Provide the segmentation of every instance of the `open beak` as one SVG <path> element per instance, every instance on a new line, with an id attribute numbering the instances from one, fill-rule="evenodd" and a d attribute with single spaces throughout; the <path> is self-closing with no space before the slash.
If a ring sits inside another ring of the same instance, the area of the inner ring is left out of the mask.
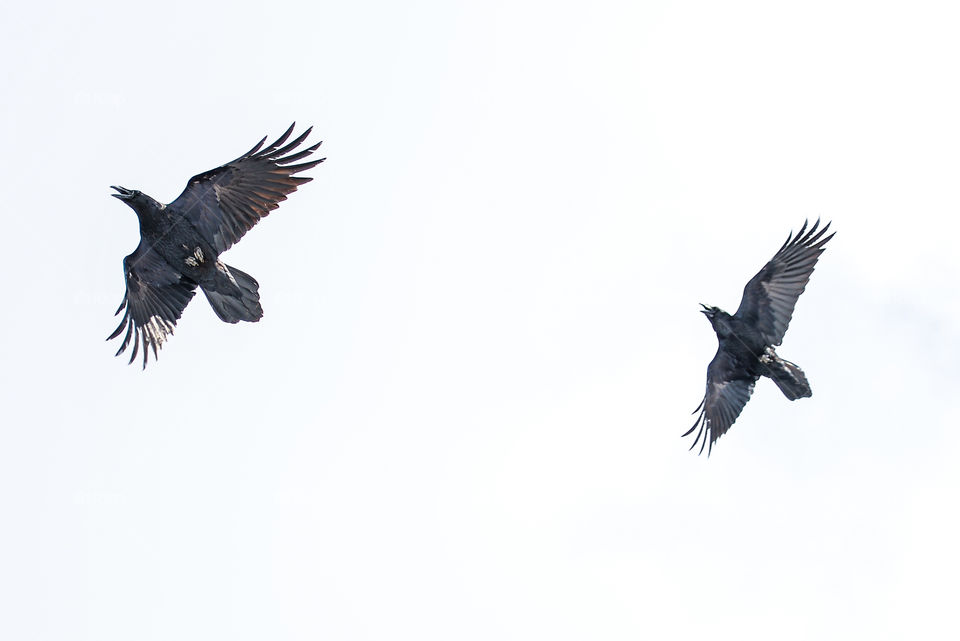
<path id="1" fill-rule="evenodd" d="M 110 187 L 120 193 L 112 194 L 110 195 L 122 200 L 127 200 L 133 198 L 134 192 L 125 188 L 117 186 L 112 186 Z"/>
<path id="2" fill-rule="evenodd" d="M 713 309 L 708 306 L 701 303 L 700 306 L 704 308 L 700 311 L 708 317 L 712 317 L 714 314 Z"/>

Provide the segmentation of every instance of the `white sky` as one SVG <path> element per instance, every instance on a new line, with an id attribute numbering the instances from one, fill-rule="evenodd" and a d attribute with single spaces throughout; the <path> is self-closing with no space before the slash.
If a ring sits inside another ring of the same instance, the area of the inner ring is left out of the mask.
<path id="1" fill-rule="evenodd" d="M 960 9 L 952 2 L 511 2 L 234 3 L 228 10 L 199 3 L 18 3 L 0 16 L 2 174 L 5 188 L 0 261 L 5 289 L 0 374 L 0 638 L 28 640 L 389 640 L 956 638 L 960 538 L 957 409 L 960 129 Z M 134 213 L 109 196 L 111 183 L 139 189 L 168 203 L 189 177 L 239 155 L 263 135 L 278 136 L 291 121 L 313 126 L 328 158 L 308 183 L 223 258 L 259 279 L 265 316 L 259 324 L 225 325 L 198 295 L 157 361 L 142 372 L 104 343 L 123 293 L 121 261 L 138 243 Z M 684 440 L 717 342 L 697 303 L 736 309 L 743 286 L 805 218 L 833 220 L 836 233 L 803 296 L 780 353 L 806 369 L 815 396 L 791 404 L 766 380 L 709 460 L 687 452 Z"/>

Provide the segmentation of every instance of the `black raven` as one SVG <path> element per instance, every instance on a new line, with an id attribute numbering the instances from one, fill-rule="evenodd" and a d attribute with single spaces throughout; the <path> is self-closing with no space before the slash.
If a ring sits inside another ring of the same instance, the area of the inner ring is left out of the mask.
<path id="1" fill-rule="evenodd" d="M 822 238 L 829 228 L 830 222 L 818 232 L 819 220 L 807 232 L 807 221 L 795 237 L 791 234 L 777 253 L 745 287 L 739 308 L 733 316 L 718 308 L 700 304 L 718 337 L 719 348 L 707 371 L 706 394 L 694 413 L 700 412 L 696 422 L 683 436 L 687 436 L 700 426 L 691 449 L 703 438 L 700 454 L 709 439 L 708 457 L 715 441 L 730 428 L 747 402 L 759 377 L 766 376 L 772 379 L 789 400 L 812 396 L 812 392 L 804 374 L 798 366 L 779 357 L 774 350 L 781 342 L 789 324 L 796 303 L 808 282 L 824 246 L 835 234 Z"/>
<path id="2" fill-rule="evenodd" d="M 291 164 L 310 155 L 321 143 L 296 151 L 312 131 L 310 127 L 288 144 L 295 122 L 272 144 L 262 149 L 266 137 L 242 156 L 217 168 L 194 176 L 177 200 L 165 205 L 138 191 L 112 186 L 118 193 L 112 195 L 128 204 L 138 215 L 141 239 L 137 249 L 123 260 L 126 291 L 117 313 L 127 308 L 120 324 L 107 340 L 117 337 L 127 328 L 117 356 L 133 343 L 130 364 L 142 347 L 144 369 L 150 347 L 155 357 L 199 286 L 219 318 L 225 322 L 258 321 L 263 313 L 259 302 L 258 283 L 249 275 L 220 261 L 219 257 L 300 185 L 313 179 L 294 175 L 316 166 L 325 159 Z"/>

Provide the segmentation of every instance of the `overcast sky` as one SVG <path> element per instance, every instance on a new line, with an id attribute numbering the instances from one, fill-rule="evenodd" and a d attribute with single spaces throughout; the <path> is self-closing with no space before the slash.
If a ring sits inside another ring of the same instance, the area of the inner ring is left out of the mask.
<path id="1" fill-rule="evenodd" d="M 959 346 L 960 11 L 953 2 L 509 2 L 201 3 L 15 3 L 0 14 L 3 328 L 0 338 L 0 638 L 24 640 L 390 640 L 956 638 L 960 539 L 957 403 Z M 292 122 L 313 127 L 327 161 L 309 172 L 314 178 L 223 257 L 259 280 L 265 317 L 257 324 L 224 325 L 201 296 L 194 298 L 157 361 L 141 372 L 107 343 L 123 293 L 122 260 L 139 242 L 136 216 L 108 194 L 115 183 L 170 202 L 191 176 L 236 157 L 265 135 L 277 136 Z M 792 404 L 766 379 L 709 459 L 690 453 L 681 435 L 692 423 L 717 341 L 698 303 L 736 310 L 743 286 L 805 220 L 821 217 L 835 228 L 779 352 L 805 369 L 815 394 Z"/>

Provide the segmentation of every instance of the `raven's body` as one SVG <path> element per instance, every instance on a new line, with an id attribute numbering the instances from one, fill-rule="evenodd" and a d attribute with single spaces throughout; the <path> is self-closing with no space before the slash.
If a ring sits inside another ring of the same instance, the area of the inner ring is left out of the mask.
<path id="1" fill-rule="evenodd" d="M 801 370 L 791 363 L 780 358 L 762 334 L 754 325 L 716 308 L 710 308 L 705 312 L 717 335 L 719 345 L 717 354 L 727 356 L 718 362 L 712 373 L 721 375 L 719 379 L 733 380 L 737 378 L 754 382 L 762 375 L 772 379 L 790 400 L 811 396 L 812 392 Z"/>
<path id="2" fill-rule="evenodd" d="M 788 326 L 797 300 L 804 289 L 825 244 L 833 235 L 822 238 L 830 224 L 817 233 L 819 221 L 805 235 L 806 223 L 794 239 L 792 234 L 774 257 L 745 287 L 740 306 L 735 314 L 731 315 L 718 308 L 703 305 L 703 310 L 718 337 L 718 350 L 707 371 L 707 389 L 703 400 L 694 413 L 701 411 L 698 419 L 684 437 L 700 427 L 691 449 L 703 438 L 701 453 L 708 440 L 710 446 L 731 427 L 752 393 L 756 381 L 762 376 L 771 378 L 789 400 L 812 396 L 811 388 L 802 370 L 794 364 L 779 357 L 774 348 L 780 344 Z"/>
<path id="3" fill-rule="evenodd" d="M 176 205 L 164 206 L 148 196 L 132 192 L 127 202 L 134 209 L 140 221 L 141 242 L 136 251 L 127 259 L 133 264 L 148 252 L 153 252 L 166 266 L 171 273 L 179 271 L 183 284 L 192 283 L 204 292 L 218 316 L 225 322 L 235 323 L 241 320 L 255 322 L 262 317 L 262 309 L 259 304 L 258 284 L 253 279 L 236 268 L 228 266 L 221 262 L 217 251 L 194 226 L 187 212 L 180 211 Z M 129 268 L 125 259 L 125 271 Z"/>
<path id="4" fill-rule="evenodd" d="M 171 207 L 164 206 L 148 196 L 131 192 L 126 203 L 133 208 L 139 220 L 141 242 L 133 256 L 150 251 L 155 252 L 167 265 L 171 270 L 179 271 L 186 278 L 198 284 L 205 277 L 209 277 L 213 263 L 208 260 L 197 260 L 197 256 L 216 258 L 217 254 L 183 213 Z M 123 195 L 122 188 L 116 188 Z"/>
<path id="5" fill-rule="evenodd" d="M 310 129 L 282 148 L 293 129 L 292 125 L 281 138 L 261 151 L 265 139 L 241 157 L 218 168 L 193 177 L 180 197 L 166 206 L 138 191 L 117 187 L 115 196 L 128 204 L 138 216 L 141 240 L 136 250 L 124 259 L 126 294 L 118 311 L 127 310 L 120 325 L 109 338 L 115 338 L 126 330 L 118 355 L 133 341 L 131 363 L 142 346 L 144 368 L 149 346 L 156 355 L 198 287 L 202 290 L 219 318 L 225 322 L 256 321 L 262 317 L 257 281 L 245 273 L 220 261 L 218 257 L 299 185 L 312 179 L 293 175 L 320 163 L 323 159 L 295 165 L 288 164 L 314 152 L 319 144 L 291 154 L 306 138 Z"/>

